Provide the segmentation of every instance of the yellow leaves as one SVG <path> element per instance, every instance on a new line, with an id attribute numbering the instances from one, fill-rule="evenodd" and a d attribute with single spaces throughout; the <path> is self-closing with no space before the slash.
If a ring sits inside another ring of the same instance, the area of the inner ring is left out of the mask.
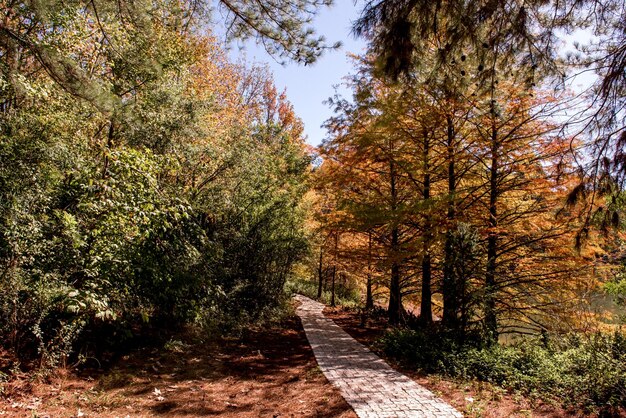
<path id="1" fill-rule="evenodd" d="M 511 81 L 501 80 L 497 91 L 483 92 L 466 90 L 450 92 L 444 84 L 421 85 L 402 83 L 391 86 L 375 77 L 363 61 L 360 71 L 353 80 L 354 104 L 336 100 L 339 115 L 328 121 L 334 137 L 326 142 L 321 150 L 324 161 L 316 176 L 317 187 L 330 196 L 329 211 L 320 216 L 321 227 L 338 228 L 349 236 L 374 231 L 380 246 L 379 257 L 393 259 L 402 264 L 407 286 L 419 287 L 420 265 L 415 261 L 427 253 L 436 261 L 439 277 L 447 273 L 441 265 L 451 257 L 445 243 L 460 223 L 476 234 L 476 260 L 472 265 L 455 266 L 469 269 L 474 282 L 467 284 L 475 292 L 484 292 L 487 275 L 495 280 L 497 301 L 514 307 L 502 309 L 519 321 L 524 310 L 548 310 L 553 302 L 560 306 L 559 316 L 565 312 L 565 301 L 580 298 L 583 287 L 594 281 L 588 261 L 578 256 L 574 248 L 575 235 L 579 224 L 574 212 L 562 210 L 566 191 L 574 181 L 570 139 L 561 135 L 552 120 L 563 104 L 553 94 L 539 92 L 533 94 Z M 390 230 L 402 244 L 390 252 Z M 352 253 L 359 252 L 357 243 Z"/>

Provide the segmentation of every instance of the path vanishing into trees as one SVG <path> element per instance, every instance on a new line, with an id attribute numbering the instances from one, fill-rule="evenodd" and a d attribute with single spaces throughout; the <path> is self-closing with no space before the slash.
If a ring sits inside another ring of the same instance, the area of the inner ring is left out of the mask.
<path id="1" fill-rule="evenodd" d="M 301 319 L 307 337 L 320 368 L 329 381 L 340 389 L 343 396 L 360 418 L 407 417 L 462 417 L 461 413 L 406 376 L 394 370 L 380 358 L 364 346 L 355 340 L 340 327 L 323 315 L 324 305 L 301 295 L 295 297 L 301 304 L 296 311 Z"/>

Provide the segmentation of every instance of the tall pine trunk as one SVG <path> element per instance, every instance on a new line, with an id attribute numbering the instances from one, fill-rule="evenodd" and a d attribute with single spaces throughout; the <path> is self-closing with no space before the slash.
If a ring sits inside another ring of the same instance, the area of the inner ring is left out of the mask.
<path id="1" fill-rule="evenodd" d="M 334 242 L 334 263 L 332 277 L 331 300 L 331 306 L 335 306 L 336 305 L 335 300 L 335 293 L 336 275 L 337 271 L 338 251 L 338 244 L 339 236 L 338 238 L 339 233 L 335 231 Z"/>
<path id="2" fill-rule="evenodd" d="M 447 186 L 448 190 L 447 227 L 444 249 L 443 284 L 442 283 L 443 305 L 443 324 L 449 328 L 456 329 L 458 326 L 458 312 L 459 308 L 458 303 L 459 298 L 457 284 L 454 276 L 453 255 L 453 230 L 455 222 L 456 212 L 456 183 L 455 160 L 455 133 L 452 118 L 449 114 L 446 119 L 447 125 L 447 158 L 448 166 L 447 170 L 448 180 Z"/>
<path id="3" fill-rule="evenodd" d="M 391 230 L 391 246 L 390 251 L 391 265 L 390 290 L 388 310 L 388 318 L 390 323 L 394 325 L 399 323 L 401 318 L 403 309 L 402 304 L 401 281 L 401 268 L 399 258 L 400 253 L 399 230 L 396 219 L 394 219 L 394 223 Z M 390 178 L 391 200 L 391 211 L 395 216 L 397 209 L 397 198 L 396 179 L 395 166 L 393 160 L 390 160 Z"/>
<path id="4" fill-rule="evenodd" d="M 323 284 L 323 245 L 320 245 L 320 250 L 318 268 L 318 284 L 317 297 L 319 300 L 322 296 Z"/>
<path id="5" fill-rule="evenodd" d="M 330 303 L 332 307 L 336 306 L 335 297 L 335 292 L 336 274 L 336 270 L 337 270 L 336 266 L 337 265 L 333 266 L 332 274 L 331 289 L 331 303 Z"/>
<path id="6" fill-rule="evenodd" d="M 374 307 L 372 287 L 372 233 L 370 230 L 368 233 L 368 264 L 367 271 L 366 294 L 366 300 L 365 309 L 370 311 Z"/>
<path id="7" fill-rule="evenodd" d="M 393 325 L 399 324 L 402 314 L 402 299 L 400 281 L 401 280 L 400 273 L 400 265 L 396 258 L 392 259 L 391 269 L 390 294 L 388 312 L 389 323 Z M 399 232 L 397 227 L 394 227 L 392 231 L 392 248 L 395 254 L 398 248 L 399 239 L 398 238 Z"/>
<path id="8" fill-rule="evenodd" d="M 497 234 L 498 220 L 497 207 L 499 191 L 498 187 L 499 153 L 499 139 L 495 119 L 492 123 L 491 136 L 491 165 L 489 175 L 489 216 L 488 225 L 490 230 L 487 241 L 487 262 L 485 278 L 485 297 L 484 301 L 485 319 L 485 327 L 488 340 L 491 344 L 497 341 L 497 333 L 496 292 L 496 282 L 497 248 L 498 243 Z M 493 116 L 495 118 L 495 110 Z"/>
<path id="9" fill-rule="evenodd" d="M 431 283 L 432 279 L 431 262 L 431 253 L 430 255 L 432 236 L 432 222 L 428 207 L 425 213 L 423 229 L 423 247 L 422 270 L 422 280 L 421 301 L 420 322 L 427 326 L 432 324 L 432 294 Z M 431 178 L 430 171 L 430 146 L 428 134 L 425 130 L 423 140 L 423 167 L 424 171 L 423 180 L 423 200 L 427 205 L 430 199 Z"/>

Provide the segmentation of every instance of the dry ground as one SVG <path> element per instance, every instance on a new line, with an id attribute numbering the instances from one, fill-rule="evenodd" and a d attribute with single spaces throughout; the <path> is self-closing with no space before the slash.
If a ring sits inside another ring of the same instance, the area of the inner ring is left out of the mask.
<path id="1" fill-rule="evenodd" d="M 144 349 L 130 353 L 106 373 L 93 371 L 79 374 L 61 369 L 45 379 L 22 379 L 6 385 L 4 397 L 0 398 L 0 416 L 21 417 L 193 417 L 205 416 L 236 417 L 329 417 L 353 418 L 357 417 L 334 387 L 326 380 L 317 367 L 310 347 L 307 342 L 299 320 L 292 316 L 281 327 L 252 331 L 240 341 L 224 339 L 207 343 L 192 336 L 180 337 L 161 348 Z"/>

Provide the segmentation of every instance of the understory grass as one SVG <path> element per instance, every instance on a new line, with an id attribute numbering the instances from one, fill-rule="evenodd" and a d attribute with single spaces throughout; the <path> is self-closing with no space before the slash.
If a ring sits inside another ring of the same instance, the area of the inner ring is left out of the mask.
<path id="1" fill-rule="evenodd" d="M 382 351 L 405 366 L 429 373 L 436 373 L 457 378 L 484 381 L 514 392 L 537 398 L 556 401 L 566 408 L 582 409 L 589 413 L 597 413 L 601 416 L 617 416 L 626 409 L 626 334 L 620 331 L 612 333 L 597 333 L 589 335 L 574 334 L 550 339 L 529 339 L 507 346 L 473 347 L 461 346 L 442 334 L 417 330 L 395 329 L 385 334 L 377 343 Z"/>

